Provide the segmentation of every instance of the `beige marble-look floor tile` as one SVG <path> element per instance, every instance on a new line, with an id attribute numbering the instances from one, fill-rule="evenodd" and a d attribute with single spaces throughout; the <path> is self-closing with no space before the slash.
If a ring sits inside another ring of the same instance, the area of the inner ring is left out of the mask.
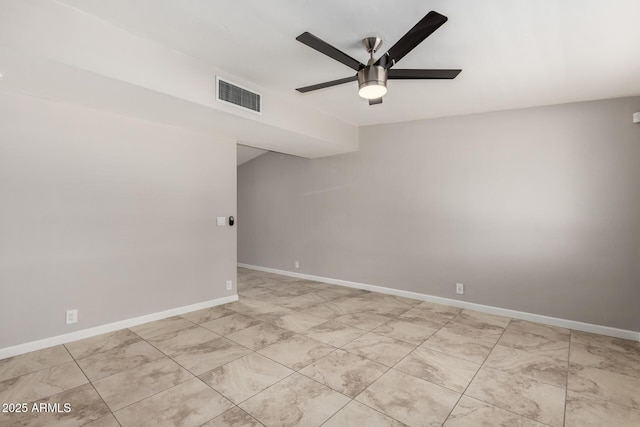
<path id="1" fill-rule="evenodd" d="M 410 310 L 413 306 L 401 302 L 390 300 L 382 300 L 369 302 L 357 310 L 360 312 L 368 312 L 384 316 L 391 317 L 396 317 Z"/>
<path id="2" fill-rule="evenodd" d="M 203 373 L 235 360 L 250 353 L 250 349 L 228 339 L 222 337 L 191 347 L 186 348 L 171 355 L 175 361 L 195 375 L 199 375 Z"/>
<path id="3" fill-rule="evenodd" d="M 128 345 L 141 340 L 141 338 L 127 328 L 120 330 L 80 340 L 65 344 L 65 346 L 75 359 L 79 359 L 87 357 L 97 353 L 106 351 L 123 346 Z"/>
<path id="4" fill-rule="evenodd" d="M 373 333 L 368 333 L 341 348 L 345 350 L 369 359 L 383 364 L 387 366 L 393 366 L 413 350 L 416 346 L 408 343 Z"/>
<path id="5" fill-rule="evenodd" d="M 536 354 L 552 357 L 559 360 L 565 361 L 568 359 L 570 330 L 563 328 L 535 323 L 518 319 L 513 319 L 499 340 L 499 344 Z"/>
<path id="6" fill-rule="evenodd" d="M 234 406 L 231 402 L 196 378 L 187 381 L 152 396 L 116 412 L 115 416 L 123 427 L 136 427 L 144 425 L 162 425 L 171 426 L 198 427 Z"/>
<path id="7" fill-rule="evenodd" d="M 264 426 L 247 413 L 238 407 L 234 407 L 201 426 L 202 427 L 260 427 Z"/>
<path id="8" fill-rule="evenodd" d="M 482 363 L 490 353 L 496 343 L 490 341 L 444 332 L 440 330 L 426 340 L 421 346 L 477 363 Z"/>
<path id="9" fill-rule="evenodd" d="M 290 300 L 295 297 L 285 293 L 279 294 L 271 292 L 269 294 L 265 295 L 259 297 L 263 302 L 283 307 L 282 304 Z"/>
<path id="10" fill-rule="evenodd" d="M 276 326 L 293 331 L 297 333 L 300 333 L 309 329 L 326 321 L 326 319 L 299 312 L 294 312 L 278 318 L 272 322 Z"/>
<path id="11" fill-rule="evenodd" d="M 326 385 L 335 390 L 350 397 L 354 397 L 357 395 L 387 371 L 387 367 L 383 365 L 342 350 L 337 350 L 299 371 L 300 373 Z"/>
<path id="12" fill-rule="evenodd" d="M 273 304 L 264 304 L 253 309 L 248 315 L 249 315 L 265 322 L 273 323 L 273 322 L 281 317 L 289 314 L 296 313 L 295 311 L 284 307 Z"/>
<path id="13" fill-rule="evenodd" d="M 73 360 L 67 350 L 63 345 L 56 346 L 12 357 L 0 360 L 0 381 L 23 375 L 65 363 Z"/>
<path id="14" fill-rule="evenodd" d="M 358 290 L 350 290 L 350 295 L 346 295 L 343 297 L 330 302 L 339 309 L 344 311 L 346 313 L 350 313 L 358 310 L 372 301 L 366 298 L 367 293 L 362 294 L 358 295 L 354 295 L 355 292 L 361 292 Z"/>
<path id="15" fill-rule="evenodd" d="M 448 323 L 442 330 L 451 333 L 489 340 L 496 342 L 500 338 L 510 321 L 510 318 L 482 313 L 470 310 L 465 310 Z"/>
<path id="16" fill-rule="evenodd" d="M 462 311 L 462 309 L 454 307 L 427 302 L 422 302 L 398 317 L 416 323 L 420 323 L 430 327 L 436 328 L 440 327 L 454 318 Z"/>
<path id="17" fill-rule="evenodd" d="M 279 297 L 283 295 L 276 294 L 274 295 L 274 290 L 269 288 L 263 287 L 253 287 L 255 288 L 243 289 L 239 290 L 238 293 L 241 297 L 248 297 L 253 298 L 260 299 L 264 301 L 268 301 L 272 300 L 274 296 Z"/>
<path id="18" fill-rule="evenodd" d="M 295 373 L 285 379 L 239 405 L 243 409 L 259 421 L 268 426 L 319 426 L 348 402 L 349 398 L 300 374 Z"/>
<path id="19" fill-rule="evenodd" d="M 193 378 L 191 374 L 170 359 L 163 358 L 142 365 L 93 382 L 94 386 L 112 411 L 117 410 L 157 393 Z"/>
<path id="20" fill-rule="evenodd" d="M 640 379 L 638 378 L 612 372 L 571 363 L 569 369 L 569 375 L 567 385 L 568 389 L 576 392 L 596 399 L 610 401 L 610 402 L 636 409 L 640 409 Z"/>
<path id="21" fill-rule="evenodd" d="M 500 370 L 509 373 L 515 373 L 535 379 L 539 381 L 566 389 L 568 367 L 568 363 L 554 358 L 542 355 L 530 353 L 510 347 L 506 347 L 498 344 L 494 349 L 485 362 L 484 366 Z"/>
<path id="22" fill-rule="evenodd" d="M 436 329 L 430 328 L 422 324 L 418 324 L 398 319 L 393 319 L 373 330 L 373 332 L 395 339 L 407 342 L 416 345 L 420 345 L 436 331 Z"/>
<path id="23" fill-rule="evenodd" d="M 61 427 L 73 427 L 85 425 L 90 422 L 105 417 L 110 413 L 108 408 L 98 394 L 90 384 L 86 384 L 81 386 L 67 390 L 38 401 L 37 403 L 44 405 L 50 404 L 52 405 L 59 404 L 61 411 L 51 412 L 41 412 L 33 411 L 29 407 L 29 412 L 23 413 L 0 414 L 0 421 L 2 421 L 2 425 L 13 426 L 48 427 L 52 426 Z M 71 411 L 65 412 L 64 406 L 65 402 L 69 404 Z"/>
<path id="24" fill-rule="evenodd" d="M 287 339 L 295 334 L 293 331 L 287 330 L 265 322 L 249 327 L 237 332 L 227 335 L 226 338 L 230 339 L 240 344 L 253 350 L 258 350 L 274 343 Z"/>
<path id="25" fill-rule="evenodd" d="M 506 373 L 495 369 L 482 367 L 465 392 L 466 395 L 548 425 L 561 427 L 563 423 L 565 396 L 565 389 L 557 387 L 520 375 Z"/>
<path id="26" fill-rule="evenodd" d="M 200 378 L 214 389 L 221 393 L 233 402 L 237 404 L 249 398 L 293 373 L 293 371 L 257 353 L 251 353 L 241 358 L 212 370 L 201 375 Z"/>
<path id="27" fill-rule="evenodd" d="M 83 425 L 83 427 L 121 427 L 120 425 L 112 414 L 111 413 L 108 415 L 103 417 L 96 420 Z"/>
<path id="28" fill-rule="evenodd" d="M 243 297 L 239 300 L 231 303 L 225 304 L 222 306 L 236 312 L 245 314 L 249 315 L 260 306 L 268 304 L 266 301 L 262 301 L 255 299 Z"/>
<path id="29" fill-rule="evenodd" d="M 499 426 L 538 427 L 545 427 L 545 425 L 494 406 L 466 396 L 462 397 L 448 418 L 443 427 L 461 427 L 482 426 L 489 427 Z"/>
<path id="30" fill-rule="evenodd" d="M 257 316 L 263 314 L 271 316 L 283 316 L 286 314 L 290 314 L 295 312 L 295 311 L 283 306 L 262 301 L 264 304 L 254 306 L 251 312 L 251 316 Z M 287 300 L 291 299 L 291 297 L 288 297 Z"/>
<path id="31" fill-rule="evenodd" d="M 638 410 L 601 400 L 594 399 L 568 390 L 567 397 L 565 419 L 565 427 L 596 427 L 605 426 L 628 427 L 636 427 L 640 425 L 640 410 Z"/>
<path id="32" fill-rule="evenodd" d="M 193 326 L 179 330 L 158 335 L 146 340 L 151 344 L 164 353 L 170 356 L 173 356 L 189 348 L 218 339 L 220 336 L 205 328 L 191 324 Z"/>
<path id="33" fill-rule="evenodd" d="M 280 305 L 287 308 L 299 311 L 304 311 L 308 308 L 321 303 L 327 302 L 340 297 L 340 294 L 335 292 L 329 291 L 316 291 L 316 292 L 303 295 L 291 298 L 286 301 L 282 302 Z"/>
<path id="34" fill-rule="evenodd" d="M 332 291 L 340 293 L 342 298 L 359 297 L 364 295 L 365 296 L 372 293 L 372 292 L 360 289 L 344 286 L 337 285 L 333 285 L 327 289 L 331 289 Z"/>
<path id="35" fill-rule="evenodd" d="M 236 312 L 227 308 L 222 305 L 218 305 L 220 306 L 215 306 L 183 314 L 182 317 L 196 324 L 200 324 L 234 314 L 237 313 Z"/>
<path id="36" fill-rule="evenodd" d="M 87 379 L 75 362 L 72 361 L 44 369 L 0 382 L 0 403 L 33 402 L 47 397 L 79 386 L 88 383 Z"/>
<path id="37" fill-rule="evenodd" d="M 640 352 L 640 342 L 590 333 L 572 330 L 571 333 L 571 344 L 577 343 L 585 345 L 599 346 L 624 353 L 630 352 L 631 353 L 636 353 Z"/>
<path id="38" fill-rule="evenodd" d="M 391 369 L 359 395 L 356 400 L 389 416 L 403 423 L 413 426 L 438 426 L 443 423 L 460 397 L 460 394 L 431 383 L 403 373 L 393 369 Z"/>
<path id="39" fill-rule="evenodd" d="M 355 312 L 340 316 L 334 319 L 335 322 L 347 324 L 347 325 L 361 329 L 370 331 L 380 326 L 390 320 L 390 317 L 384 316 L 378 314 L 366 312 Z"/>
<path id="40" fill-rule="evenodd" d="M 628 350 L 623 350 L 618 346 L 610 346 L 598 344 L 584 344 L 579 342 L 575 342 L 571 344 L 570 361 L 579 365 L 591 367 L 640 378 L 640 349 L 636 351 L 632 349 Z"/>
<path id="41" fill-rule="evenodd" d="M 141 340 L 128 345 L 124 345 L 102 352 L 97 353 L 82 359 L 77 360 L 78 365 L 81 367 L 87 377 L 92 381 L 114 374 L 121 371 L 139 366 L 143 364 L 160 358 L 164 356 L 161 352 L 145 341 Z"/>
<path id="42" fill-rule="evenodd" d="M 157 336 L 148 341 L 171 357 L 185 368 L 194 374 L 198 375 L 241 357 L 251 352 L 251 350 L 228 339 L 220 336 L 204 328 L 198 326 Z"/>
<path id="43" fill-rule="evenodd" d="M 372 292 L 368 295 L 374 296 L 375 300 L 382 302 L 400 303 L 411 308 L 416 307 L 424 303 L 423 301 L 411 298 L 403 297 L 395 295 Z"/>
<path id="44" fill-rule="evenodd" d="M 232 314 L 234 315 L 227 316 L 201 324 L 199 325 L 220 335 L 225 336 L 230 334 L 262 323 L 261 321 L 252 317 L 239 313 Z"/>
<path id="45" fill-rule="evenodd" d="M 365 405 L 354 400 L 352 401 L 330 418 L 322 427 L 360 427 L 364 426 L 371 427 L 403 427 L 403 424 Z"/>
<path id="46" fill-rule="evenodd" d="M 160 335 L 195 326 L 193 323 L 179 316 L 171 317 L 147 323 L 130 328 L 134 332 L 142 338 L 147 339 Z"/>
<path id="47" fill-rule="evenodd" d="M 461 393 L 466 389 L 481 365 L 473 362 L 458 358 L 435 351 L 425 347 L 418 347 L 395 366 L 395 369 L 433 383 Z"/>
<path id="48" fill-rule="evenodd" d="M 332 320 L 348 313 L 348 307 L 339 306 L 331 301 L 328 302 L 316 304 L 305 309 L 304 312 L 311 315 L 329 320 Z"/>
<path id="49" fill-rule="evenodd" d="M 319 289 L 315 291 L 315 292 L 311 294 L 306 295 L 319 299 L 321 298 L 328 302 L 336 299 L 343 297 L 350 292 L 344 288 L 334 285 L 322 284 L 325 286 L 324 289 Z"/>
<path id="50" fill-rule="evenodd" d="M 335 350 L 335 348 L 301 335 L 295 335 L 287 339 L 277 342 L 258 351 L 259 353 L 288 367 L 294 370 L 298 370 L 321 358 Z"/>
<path id="51" fill-rule="evenodd" d="M 299 296 L 304 295 L 313 291 L 313 289 L 302 286 L 301 287 L 302 283 L 283 283 L 271 288 L 271 292 L 275 292 L 279 295 L 284 296 L 291 298 Z"/>
<path id="52" fill-rule="evenodd" d="M 366 331 L 343 324 L 331 321 L 327 321 L 303 332 L 302 335 L 335 347 L 340 347 L 365 334 Z"/>

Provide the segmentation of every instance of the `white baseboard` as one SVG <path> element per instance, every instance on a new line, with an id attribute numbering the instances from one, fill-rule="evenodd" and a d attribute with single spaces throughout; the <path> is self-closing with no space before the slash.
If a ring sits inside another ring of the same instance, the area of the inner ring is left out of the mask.
<path id="1" fill-rule="evenodd" d="M 486 313 L 514 318 L 544 324 L 625 339 L 640 341 L 640 332 L 615 328 L 565 319 L 530 313 L 479 304 L 407 291 L 367 284 L 317 276 L 246 264 L 238 263 L 238 267 L 261 271 L 315 281 L 387 294 L 452 306 Z"/>
<path id="2" fill-rule="evenodd" d="M 6 358 L 46 348 L 119 330 L 162 319 L 228 303 L 233 302 L 238 300 L 238 294 L 226 297 L 220 298 L 190 305 L 171 309 L 111 323 L 39 340 L 0 349 L 0 360 Z"/>

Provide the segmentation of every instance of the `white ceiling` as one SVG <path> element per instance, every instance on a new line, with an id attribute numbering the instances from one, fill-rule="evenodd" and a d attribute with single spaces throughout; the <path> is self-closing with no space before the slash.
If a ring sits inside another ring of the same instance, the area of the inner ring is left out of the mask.
<path id="1" fill-rule="evenodd" d="M 587 100 L 640 95 L 640 0 L 483 0 L 404 0 L 400 2 L 376 0 L 334 0 L 312 1 L 288 0 L 248 0 L 226 1 L 196 0 L 58 0 L 85 13 L 96 16 L 120 28 L 196 58 L 263 88 L 276 91 L 284 97 L 355 125 L 366 125 Z M 453 81 L 389 81 L 389 92 L 382 105 L 370 107 L 357 95 L 356 82 L 302 95 L 293 90 L 298 87 L 349 76 L 353 71 L 298 42 L 294 38 L 304 31 L 309 31 L 364 63 L 367 55 L 359 43 L 364 36 L 376 35 L 384 40 L 384 52 L 431 9 L 448 16 L 449 21 L 399 63 L 398 68 L 462 68 L 463 72 Z"/>

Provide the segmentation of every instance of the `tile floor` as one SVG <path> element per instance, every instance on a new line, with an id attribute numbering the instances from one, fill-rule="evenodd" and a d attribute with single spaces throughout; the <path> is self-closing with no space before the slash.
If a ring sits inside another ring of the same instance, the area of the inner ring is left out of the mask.
<path id="1" fill-rule="evenodd" d="M 591 334 L 398 297 L 239 269 L 239 301 L 3 360 L 0 360 L 0 403 L 32 402 L 71 405 L 71 412 L 0 414 L 0 426 L 136 426 L 157 425 L 180 426 L 483 426 L 640 426 L 640 343 Z"/>

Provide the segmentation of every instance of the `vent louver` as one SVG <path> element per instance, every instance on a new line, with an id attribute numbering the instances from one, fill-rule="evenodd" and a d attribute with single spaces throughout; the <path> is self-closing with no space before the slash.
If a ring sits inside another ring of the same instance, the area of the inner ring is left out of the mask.
<path id="1" fill-rule="evenodd" d="M 261 115 L 261 95 L 219 78 L 217 78 L 217 97 L 218 101 L 232 104 L 236 106 L 253 112 Z"/>

